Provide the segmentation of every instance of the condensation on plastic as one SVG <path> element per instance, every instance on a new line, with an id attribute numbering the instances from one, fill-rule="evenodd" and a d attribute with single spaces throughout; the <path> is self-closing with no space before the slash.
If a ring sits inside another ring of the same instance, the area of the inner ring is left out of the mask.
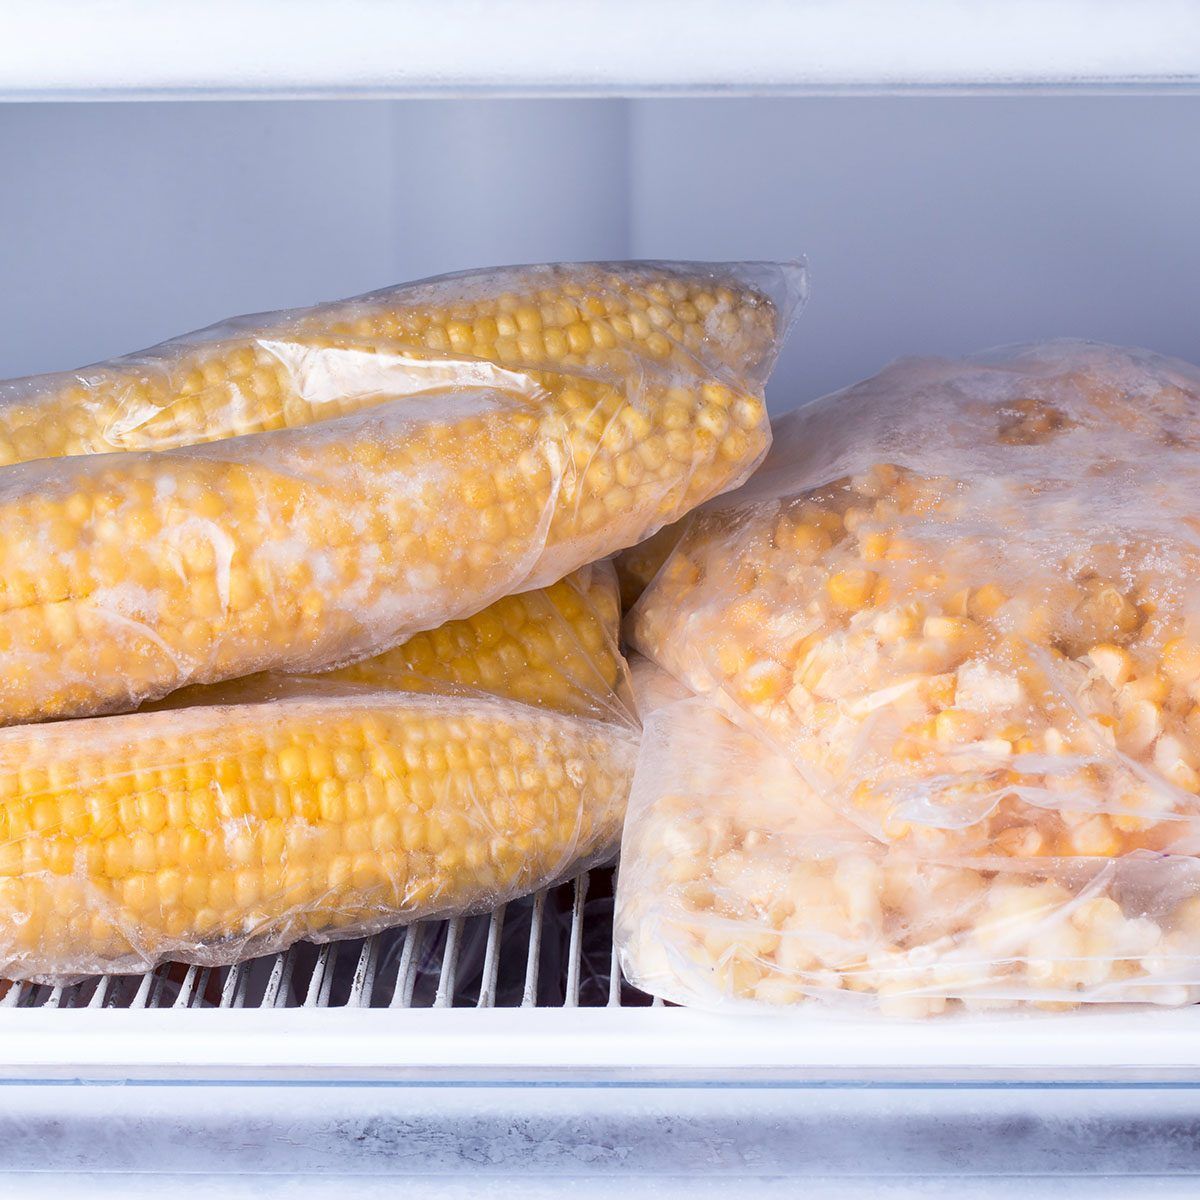
<path id="1" fill-rule="evenodd" d="M 611 854 L 619 829 L 638 733 L 626 664 L 618 646 L 619 602 L 614 567 L 604 561 L 543 590 L 504 598 L 474 617 L 416 636 L 390 652 L 321 676 L 266 674 L 174 692 L 151 712 L 0 729 L 0 976 L 52 978 L 99 972 L 140 971 L 170 959 L 217 965 L 282 948 L 296 940 L 348 937 L 416 919 L 486 910 Z"/>
<path id="2" fill-rule="evenodd" d="M 1109 858 L 1135 850 L 1195 853 L 1200 838 L 1200 371 L 1185 363 L 1094 344 L 1066 342 L 1010 349 L 962 361 L 903 360 L 871 380 L 797 411 L 777 424 L 775 449 L 746 488 L 690 519 L 687 534 L 630 617 L 634 645 L 790 757 L 822 797 L 871 834 L 931 854 Z"/>
<path id="3" fill-rule="evenodd" d="M 437 280 L 307 312 L 245 319 L 74 376 L 14 382 L 0 410 L 17 458 L 76 455 L 14 465 L 0 478 L 0 538 L 6 566 L 0 598 L 0 721 L 84 715 L 131 707 L 180 687 L 271 669 L 306 672 L 338 666 L 389 648 L 411 634 L 478 611 L 505 594 L 548 585 L 576 568 L 641 540 L 705 499 L 744 480 L 770 443 L 761 387 L 805 292 L 800 265 L 605 264 L 580 267 L 515 268 Z M 156 452 L 91 453 L 111 444 Z"/>
<path id="4" fill-rule="evenodd" d="M 1000 1008 L 1023 1002 L 1054 1008 L 1086 1002 L 1148 1002 L 1174 1006 L 1200 1000 L 1200 859 L 1138 851 L 1122 857 L 920 857 L 901 844 L 882 844 L 825 803 L 787 759 L 725 717 L 709 697 L 682 696 L 679 686 L 635 659 L 634 684 L 645 730 L 623 833 L 615 933 L 623 973 L 633 985 L 675 1002 L 711 1009 L 790 1006 L 812 1001 L 840 1010 L 875 1009 L 896 1016 L 929 1016 L 951 1007 Z"/>

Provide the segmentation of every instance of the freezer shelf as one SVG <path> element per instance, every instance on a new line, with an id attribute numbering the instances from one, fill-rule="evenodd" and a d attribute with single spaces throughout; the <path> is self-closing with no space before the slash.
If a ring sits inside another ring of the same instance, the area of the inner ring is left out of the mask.
<path id="1" fill-rule="evenodd" d="M 745 94 L 957 88 L 970 91 L 1038 87 L 1196 87 L 1200 80 L 1200 11 L 1186 0 L 913 0 L 900 5 L 887 0 L 654 0 L 516 0 L 508 3 L 345 0 L 334 9 L 318 0 L 160 0 L 151 6 L 137 0 L 45 0 L 8 6 L 0 33 L 0 99 L 336 96 Z"/>
<path id="2" fill-rule="evenodd" d="M 102 977 L 63 988 L 26 984 L 11 986 L 0 1002 L 0 1081 L 132 1080 L 180 1083 L 253 1081 L 477 1084 L 815 1086 L 851 1085 L 1178 1084 L 1200 1080 L 1200 1007 L 1164 1010 L 1096 1005 L 1072 1013 L 1000 1012 L 901 1022 L 834 1008 L 727 1017 L 663 1005 L 631 987 L 619 974 L 612 937 L 613 871 L 599 869 L 485 915 L 394 930 L 363 940 L 296 946 L 287 952 L 218 971 L 172 963 L 144 977 Z"/>
<path id="3" fill-rule="evenodd" d="M 602 869 L 470 921 L 428 923 L 363 941 L 309 946 L 222 972 L 172 966 L 145 977 L 92 980 L 62 990 L 26 985 L 8 991 L 0 1008 L 0 1184 L 18 1195 L 88 1175 L 136 1194 L 159 1194 L 175 1180 L 206 1180 L 222 1195 L 238 1176 L 268 1174 L 281 1195 L 327 1195 L 350 1180 L 439 1180 L 468 1176 L 472 1196 L 569 1180 L 572 1194 L 589 1195 L 612 1179 L 651 1180 L 658 1195 L 765 1179 L 783 1195 L 796 1179 L 824 1180 L 821 1195 L 854 1195 L 886 1178 L 895 1195 L 931 1194 L 961 1175 L 1174 1176 L 1200 1168 L 1200 1010 L 1089 1010 L 1073 1015 L 994 1016 L 910 1022 L 795 1012 L 775 1018 L 729 1018 L 652 1003 L 612 970 L 612 872 Z"/>

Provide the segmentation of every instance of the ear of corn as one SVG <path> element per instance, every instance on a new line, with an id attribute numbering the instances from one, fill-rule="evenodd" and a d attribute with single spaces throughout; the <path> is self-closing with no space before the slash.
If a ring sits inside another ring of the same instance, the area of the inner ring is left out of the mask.
<path id="1" fill-rule="evenodd" d="M 411 634 L 478 611 L 506 593 L 543 586 L 646 535 L 744 472 L 766 440 L 762 406 L 713 383 L 692 394 L 700 407 L 689 411 L 681 402 L 631 403 L 612 388 L 582 380 L 553 400 L 484 392 L 446 394 L 418 412 L 400 400 L 335 421 L 152 455 L 100 455 L 17 465 L 0 484 L 0 544 L 6 566 L 0 589 L 0 717 L 7 721 L 113 711 L 185 686 L 269 669 L 308 671 L 337 666 L 394 646 Z M 710 408 L 723 414 L 719 438 L 699 423 Z"/>
<path id="2" fill-rule="evenodd" d="M 645 264 L 613 263 L 501 268 L 437 278 L 314 308 L 240 318 L 133 355 L 77 371 L 0 383 L 0 466 L 39 458 L 130 450 L 162 450 L 342 416 L 388 399 L 439 392 L 451 387 L 483 387 L 528 393 L 530 387 L 562 388 L 561 376 L 583 374 L 619 386 L 635 378 L 659 390 L 704 379 L 756 393 L 765 381 L 791 308 L 803 295 L 802 268 L 769 264 Z M 706 420 L 722 424 L 715 410 Z"/>
<path id="3" fill-rule="evenodd" d="M 631 722 L 634 712 L 625 661 L 619 647 L 619 605 L 615 572 L 609 561 L 590 565 L 547 588 L 500 599 L 476 615 L 414 636 L 394 649 L 319 676 L 320 680 L 414 693 L 468 689 L 576 715 Z M 289 686 L 292 676 L 266 675 L 182 689 L 147 707 L 165 708 L 239 702 L 249 695 L 270 695 L 272 688 Z"/>
<path id="4" fill-rule="evenodd" d="M 0 977 L 51 979 L 108 971 L 140 972 L 167 958 L 216 965 L 285 947 L 293 941 L 359 935 L 425 916 L 482 910 L 555 879 L 572 864 L 607 854 L 617 839 L 637 742 L 634 729 L 478 696 L 417 696 L 328 681 L 297 680 L 267 703 L 191 708 L 0 730 Z"/>
<path id="5" fill-rule="evenodd" d="M 788 314 L 730 271 L 637 267 L 540 269 L 451 279 L 314 312 L 264 322 L 334 335 L 424 331 L 425 351 L 404 352 L 393 376 L 384 354 L 371 378 L 371 409 L 302 429 L 278 429 L 210 445 L 161 448 L 231 432 L 221 406 L 174 409 L 175 435 L 150 442 L 162 453 L 105 455 L 17 465 L 0 488 L 1 546 L 9 569 L 0 588 L 0 721 L 118 711 L 183 687 L 265 670 L 320 671 L 388 649 L 414 633 L 474 613 L 506 593 L 548 585 L 574 569 L 639 540 L 750 471 L 770 439 L 760 391 Z M 389 402 L 412 391 L 406 366 L 442 340 L 429 333 L 435 320 L 471 320 L 472 337 L 445 334 L 465 355 L 491 336 L 499 360 L 510 362 L 509 324 L 521 352 L 514 370 L 463 357 L 438 377 L 467 387 Z M 590 352 L 580 331 L 564 360 L 546 350 L 571 307 L 591 314 Z M 539 309 L 498 287 L 536 278 Z M 357 395 L 355 380 L 335 375 L 324 382 L 331 395 Z M 41 445 L 36 452 L 86 455 L 96 439 L 73 445 Z M 520 362 L 549 360 L 572 372 L 519 369 Z M 295 410 L 293 425 L 321 415 L 311 408 Z M 171 409 L 174 382 L 157 396 Z M 599 329 L 607 319 L 616 331 L 606 343 Z M 239 391 L 239 412 L 255 408 Z M 555 285 L 575 297 L 555 300 Z"/>

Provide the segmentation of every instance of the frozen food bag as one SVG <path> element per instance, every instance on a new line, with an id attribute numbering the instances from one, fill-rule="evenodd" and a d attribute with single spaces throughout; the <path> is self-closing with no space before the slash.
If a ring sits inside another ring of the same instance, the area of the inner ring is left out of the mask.
<path id="1" fill-rule="evenodd" d="M 1182 362 L 1097 344 L 1065 342 L 1005 350 L 961 361 L 910 360 L 776 422 L 776 449 L 748 486 L 690 520 L 685 536 L 630 617 L 633 644 L 788 756 L 825 800 L 872 835 L 928 853 L 992 853 L 1016 858 L 1114 856 L 1133 850 L 1196 852 L 1200 766 L 1200 370 Z"/>
<path id="2" fill-rule="evenodd" d="M 712 1009 L 800 1005 L 921 1017 L 953 1008 L 996 1008 L 1026 1002 L 1053 1009 L 1088 1002 L 1192 1003 L 1200 997 L 1200 859 L 1138 850 L 1121 857 L 968 855 L 921 858 L 903 843 L 883 844 L 825 803 L 789 760 L 725 717 L 710 697 L 679 697 L 677 685 L 652 680 L 635 660 L 634 684 L 645 727 L 622 840 L 615 934 L 622 970 L 632 985 L 671 1001 Z"/>
<path id="3" fill-rule="evenodd" d="M 225 685 L 230 702 L 0 729 L 0 977 L 52 981 L 101 972 L 137 973 L 169 959 L 215 966 L 282 949 L 294 942 L 359 936 L 416 919 L 484 911 L 612 853 L 619 835 L 637 744 L 637 730 L 629 724 L 565 714 L 480 694 L 420 694 L 313 677 Z"/>
<path id="4" fill-rule="evenodd" d="M 0 516 L 7 569 L 0 593 L 0 722 L 116 711 L 183 687 L 264 670 L 311 671 L 340 666 L 391 648 L 412 634 L 479 611 L 503 595 L 548 585 L 577 568 L 640 540 L 696 504 L 746 477 L 770 441 L 761 387 L 804 290 L 802 267 L 752 265 L 525 268 L 416 285 L 410 309 L 388 293 L 337 309 L 354 328 L 373 320 L 421 330 L 427 344 L 397 351 L 371 344 L 368 407 L 312 423 L 312 406 L 243 436 L 192 444 L 250 426 L 223 424 L 222 407 L 180 401 L 169 438 L 146 435 L 157 452 L 85 453 L 97 440 L 53 448 L 78 456 L 15 464 L 0 474 Z M 189 343 L 113 369 L 118 379 L 173 379 L 162 405 L 171 410 L 179 379 L 166 370 Z M 337 365 L 323 360 L 306 373 L 336 398 L 357 387 Z M 39 402 L 36 384 L 26 380 L 10 397 L 10 415 Z M 436 299 L 453 315 L 445 347 L 430 325 Z M 431 383 L 413 384 L 412 362 L 427 366 L 434 349 L 443 361 Z M 571 311 L 588 316 L 586 331 L 565 324 L 563 355 L 555 331 Z M 330 325 L 324 309 L 281 321 Z M 226 343 L 213 334 L 197 336 L 205 354 Z M 488 336 L 497 361 L 471 357 Z M 538 280 L 524 296 L 505 289 Z"/>
<path id="5" fill-rule="evenodd" d="M 105 971 L 140 971 L 172 957 L 214 965 L 285 947 L 297 938 L 339 938 L 419 918 L 485 909 L 555 879 L 571 866 L 610 854 L 617 835 L 638 730 L 625 662 L 618 647 L 619 605 L 614 568 L 607 562 L 587 567 L 546 589 L 501 599 L 476 616 L 417 635 L 394 650 L 322 676 L 267 674 L 178 691 L 141 713 L 0 730 L 0 975 L 47 978 Z"/>
<path id="6" fill-rule="evenodd" d="M 135 450 L 163 450 L 343 416 L 386 400 L 468 387 L 538 396 L 569 425 L 571 412 L 603 425 L 616 418 L 604 451 L 625 449 L 627 427 L 640 436 L 671 433 L 702 473 L 743 473 L 767 444 L 760 392 L 786 330 L 805 295 L 806 279 L 802 264 L 618 262 L 505 267 L 471 271 L 400 285 L 349 300 L 233 319 L 131 355 L 72 371 L 0 382 L 0 466 L 40 458 Z M 624 403 L 613 413 L 613 388 Z"/>

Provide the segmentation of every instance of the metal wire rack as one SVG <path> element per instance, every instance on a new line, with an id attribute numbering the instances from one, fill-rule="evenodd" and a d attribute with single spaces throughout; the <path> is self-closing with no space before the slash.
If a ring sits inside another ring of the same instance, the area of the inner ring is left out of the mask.
<path id="1" fill-rule="evenodd" d="M 67 986 L 0 983 L 0 1008 L 280 1008 L 611 1007 L 644 1006 L 655 1002 L 621 979 L 612 936 L 614 870 L 591 871 L 480 916 L 421 922 L 366 938 L 315 945 L 301 942 L 281 953 L 222 968 L 170 963 L 142 976 L 102 975 Z"/>

